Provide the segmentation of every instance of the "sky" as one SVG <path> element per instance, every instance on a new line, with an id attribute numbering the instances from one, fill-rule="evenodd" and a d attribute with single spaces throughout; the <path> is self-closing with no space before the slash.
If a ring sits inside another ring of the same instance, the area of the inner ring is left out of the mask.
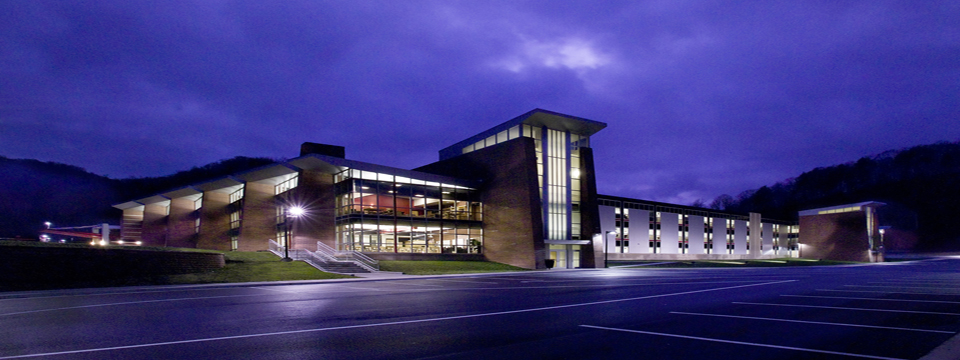
<path id="1" fill-rule="evenodd" d="M 0 156 L 66 163 L 114 178 L 161 176 L 235 156 L 294 158 L 305 141 L 344 146 L 349 159 L 409 169 L 437 161 L 439 150 L 536 108 L 608 123 L 608 127 L 592 137 L 600 194 L 685 204 L 782 182 L 815 168 L 848 162 L 890 150 L 960 138 L 960 1 L 712 1 L 680 0 L 648 1 L 218 1 L 32 1 L 0 0 L 0 125 Z"/>

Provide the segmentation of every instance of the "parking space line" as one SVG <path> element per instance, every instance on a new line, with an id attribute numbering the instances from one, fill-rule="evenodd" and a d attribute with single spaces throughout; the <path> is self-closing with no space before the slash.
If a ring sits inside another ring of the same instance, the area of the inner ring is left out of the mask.
<path id="1" fill-rule="evenodd" d="M 227 340 L 260 337 L 297 334 L 374 327 L 399 325 L 487 317 L 572 308 L 660 298 L 695 294 L 752 287 L 790 283 L 797 280 L 785 280 L 743 285 L 704 289 L 617 299 L 595 301 L 561 305 L 473 314 L 433 318 L 365 324 L 274 332 L 182 340 L 152 343 L 147 343 L 108 347 L 61 351 L 55 352 L 28 354 L 9 356 L 0 356 L 0 360 L 87 353 L 151 347 Z"/>
<path id="2" fill-rule="evenodd" d="M 823 322 L 785 319 L 771 318 L 740 316 L 731 315 L 713 314 L 678 312 L 669 312 L 673 314 L 718 317 L 742 319 L 761 320 L 784 322 L 809 324 L 841 326 L 850 327 L 871 328 L 889 330 L 896 330 L 920 332 L 925 332 L 951 334 L 955 334 L 956 333 L 951 331 L 931 330 L 910 328 L 890 327 L 866 325 L 839 323 Z"/>
<path id="3" fill-rule="evenodd" d="M 891 294 L 899 294 L 922 295 L 927 295 L 950 296 L 960 296 L 960 292 L 956 293 L 949 293 L 915 292 L 891 291 L 867 290 L 849 290 L 827 289 L 816 289 L 816 291 L 837 292 L 847 292 L 868 293 Z"/>
<path id="4" fill-rule="evenodd" d="M 922 289 L 927 290 L 925 289 L 936 290 L 942 290 L 944 286 L 909 286 L 887 285 L 843 285 L 846 287 L 869 288 L 882 288 L 905 289 Z"/>
<path id="5" fill-rule="evenodd" d="M 960 316 L 960 313 L 929 312 L 921 311 L 897 310 L 884 309 L 862 308 L 840 307 L 821 306 L 809 305 L 785 304 L 762 303 L 742 302 L 733 302 L 734 304 L 755 305 L 770 306 L 793 307 L 816 308 L 828 309 L 845 310 L 866 311 L 885 312 L 908 313 L 938 315 L 945 315 Z"/>
<path id="6" fill-rule="evenodd" d="M 859 354 L 823 350 L 785 346 L 745 342 L 710 338 L 690 336 L 675 334 L 652 332 L 636 330 L 615 328 L 587 325 L 579 325 L 582 327 L 597 329 L 632 333 L 679 338 L 697 340 L 716 342 L 731 344 L 789 350 L 846 356 L 874 359 L 889 360 L 905 360 L 905 359 Z"/>
<path id="7" fill-rule="evenodd" d="M 954 301 L 921 300 L 899 299 L 870 298 L 860 297 L 846 297 L 824 296 L 796 295 L 779 295 L 785 297 L 792 297 L 813 298 L 836 299 L 862 300 L 877 301 L 905 302 L 931 303 L 952 304 L 960 304 L 960 302 Z"/>

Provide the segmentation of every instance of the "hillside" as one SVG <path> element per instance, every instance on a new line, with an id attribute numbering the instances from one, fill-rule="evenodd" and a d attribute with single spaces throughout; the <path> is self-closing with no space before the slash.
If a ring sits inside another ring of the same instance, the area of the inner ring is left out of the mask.
<path id="1" fill-rule="evenodd" d="M 276 160 L 261 158 L 236 157 L 162 177 L 112 179 L 91 173 L 79 167 L 64 164 L 26 159 L 11 159 L 0 156 L 0 238 L 22 237 L 35 238 L 44 222 L 51 221 L 56 226 L 71 226 L 90 225 L 104 222 L 117 224 L 121 215 L 119 210 L 112 208 L 113 204 L 147 196 L 185 184 L 195 183 L 272 163 Z"/>
<path id="2" fill-rule="evenodd" d="M 711 203 L 712 208 L 741 212 L 758 212 L 769 218 L 795 220 L 800 210 L 872 200 L 887 203 L 885 207 L 880 208 L 881 223 L 916 235 L 919 240 L 917 248 L 927 250 L 960 250 L 960 236 L 954 226 L 960 218 L 960 142 L 944 142 L 885 152 L 878 155 L 862 158 L 854 162 L 811 170 L 797 177 L 777 184 L 743 192 L 735 198 L 727 195 L 720 196 Z"/>

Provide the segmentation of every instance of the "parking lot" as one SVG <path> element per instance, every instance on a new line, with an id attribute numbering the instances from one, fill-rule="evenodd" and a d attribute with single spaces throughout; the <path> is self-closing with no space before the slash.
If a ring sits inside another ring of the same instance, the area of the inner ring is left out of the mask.
<path id="1" fill-rule="evenodd" d="M 960 327 L 960 259 L 856 266 L 732 269 L 626 269 L 551 271 L 370 281 L 333 281 L 282 285 L 252 284 L 237 286 L 125 288 L 0 294 L 0 359 L 31 358 L 281 358 L 637 358 L 838 359 L 919 359 L 956 335 Z"/>

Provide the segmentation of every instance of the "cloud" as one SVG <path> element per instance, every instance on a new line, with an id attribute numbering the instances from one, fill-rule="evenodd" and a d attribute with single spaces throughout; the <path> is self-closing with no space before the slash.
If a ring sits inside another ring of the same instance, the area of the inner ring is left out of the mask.
<path id="1" fill-rule="evenodd" d="M 516 73 L 521 72 L 530 67 L 543 67 L 555 69 L 567 69 L 576 71 L 591 70 L 608 65 L 611 61 L 610 56 L 596 48 L 592 42 L 578 38 L 569 38 L 545 41 L 530 39 L 525 39 L 522 35 L 516 53 L 494 61 L 494 66 Z"/>

